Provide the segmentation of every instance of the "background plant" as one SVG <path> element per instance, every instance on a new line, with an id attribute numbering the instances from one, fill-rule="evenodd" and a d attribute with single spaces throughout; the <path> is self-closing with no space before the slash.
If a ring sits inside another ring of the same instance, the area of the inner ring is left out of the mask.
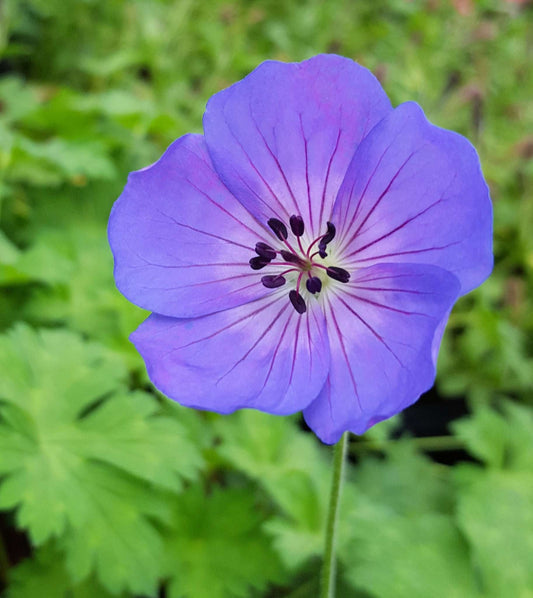
<path id="1" fill-rule="evenodd" d="M 301 60 L 320 52 L 336 52 L 356 59 L 378 75 L 395 105 L 414 98 L 434 123 L 466 134 L 478 148 L 494 201 L 496 267 L 492 278 L 455 308 L 442 348 L 436 389 L 397 420 L 379 425 L 362 438 L 354 438 L 341 518 L 339 597 L 532 596 L 533 578 L 529 565 L 533 551 L 533 424 L 531 410 L 533 327 L 533 169 L 531 41 L 532 7 L 528 2 L 411 0 L 258 2 L 134 0 L 5 0 L 0 6 L 0 419 L 1 580 L 8 598 L 123 596 L 214 597 L 315 596 L 329 481 L 329 452 L 304 430 L 299 417 L 280 419 L 248 411 L 225 417 L 184 410 L 155 393 L 127 336 L 145 316 L 115 291 L 105 229 L 109 211 L 129 172 L 155 160 L 172 140 L 190 130 L 199 131 L 206 99 L 266 59 Z"/>

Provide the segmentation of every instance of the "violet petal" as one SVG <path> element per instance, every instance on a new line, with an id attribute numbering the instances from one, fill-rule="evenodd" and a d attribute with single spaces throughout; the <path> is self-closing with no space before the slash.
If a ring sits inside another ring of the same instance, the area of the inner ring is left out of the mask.
<path id="1" fill-rule="evenodd" d="M 390 103 L 376 78 L 365 68 L 346 58 L 333 55 L 320 55 L 300 63 L 265 62 L 244 79 L 213 96 L 208 103 L 203 121 L 206 139 L 215 168 L 230 191 L 263 223 L 273 216 L 287 223 L 292 213 L 303 216 L 306 229 L 313 238 L 323 233 L 324 220 L 329 217 L 333 203 L 355 148 L 370 130 L 391 110 Z"/>
<path id="2" fill-rule="evenodd" d="M 260 283 L 260 277 L 250 269 L 248 263 L 257 241 L 265 238 L 265 231 L 227 190 L 214 171 L 201 136 L 188 135 L 175 141 L 157 162 L 148 168 L 132 173 L 122 194 L 113 206 L 108 229 L 109 239 L 115 262 L 115 276 L 117 287 L 130 300 L 141 307 L 166 315 L 178 317 L 198 316 L 252 301 L 264 295 L 265 289 Z"/>
<path id="3" fill-rule="evenodd" d="M 336 242 L 344 258 L 359 267 L 385 262 L 434 264 L 453 272 L 461 282 L 461 295 L 479 285 L 490 274 L 492 267 L 492 209 L 487 186 L 483 178 L 476 152 L 467 139 L 455 133 L 438 128 L 427 121 L 420 107 L 414 103 L 406 103 L 397 108 L 377 125 L 356 151 L 335 205 L 332 220 L 343 225 Z"/>
<path id="4" fill-rule="evenodd" d="M 305 407 L 317 396 L 325 381 L 329 367 L 329 353 L 323 312 L 316 304 L 300 316 L 290 304 L 285 293 L 274 293 L 262 299 L 233 309 L 193 319 L 174 319 L 153 314 L 131 335 L 131 339 L 146 362 L 149 375 L 155 386 L 168 396 L 186 406 L 226 413 L 242 408 L 256 408 L 275 414 L 293 413 Z"/>
<path id="5" fill-rule="evenodd" d="M 396 414 L 419 398 L 434 382 L 435 366 L 432 356 L 432 346 L 436 330 L 458 295 L 459 283 L 455 275 L 435 266 L 412 264 L 380 264 L 355 272 L 352 280 L 327 301 L 325 310 L 331 354 L 331 366 L 327 382 L 320 395 L 304 412 L 306 422 L 325 443 L 336 443 L 346 429 L 360 435 L 377 422 Z"/>

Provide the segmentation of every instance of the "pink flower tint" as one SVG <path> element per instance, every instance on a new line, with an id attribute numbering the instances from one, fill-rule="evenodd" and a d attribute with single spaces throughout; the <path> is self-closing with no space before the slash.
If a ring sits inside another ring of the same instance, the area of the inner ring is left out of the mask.
<path id="1" fill-rule="evenodd" d="M 456 11 L 462 16 L 470 16 L 474 11 L 474 4 L 473 0 L 452 0 L 452 3 Z"/>
<path id="2" fill-rule="evenodd" d="M 108 227 L 118 289 L 133 302 L 154 313 L 131 335 L 157 388 L 183 405 L 225 413 L 247 407 L 279 415 L 302 411 L 308 424 L 324 443 L 335 443 L 346 429 L 358 434 L 412 404 L 434 382 L 436 357 L 448 315 L 456 299 L 479 285 L 492 271 L 491 204 L 475 150 L 463 136 L 430 125 L 418 105 L 409 102 L 393 109 L 380 84 L 369 71 L 344 57 L 321 55 L 300 63 L 265 62 L 243 80 L 210 98 L 204 118 L 204 135 L 187 135 L 174 142 L 155 165 L 132 174 L 113 208 Z"/>

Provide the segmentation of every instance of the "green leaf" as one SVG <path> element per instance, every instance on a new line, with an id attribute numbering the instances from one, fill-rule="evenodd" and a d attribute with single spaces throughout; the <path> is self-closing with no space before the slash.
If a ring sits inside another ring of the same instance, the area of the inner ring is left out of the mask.
<path id="1" fill-rule="evenodd" d="M 467 548 L 452 518 L 454 495 L 448 469 L 436 464 L 417 451 L 409 438 L 389 443 L 385 457 L 363 456 L 353 471 L 352 496 L 345 503 L 346 514 L 339 535 L 339 551 L 346 570 L 347 578 L 354 587 L 379 598 L 441 596 L 477 596 Z"/>
<path id="2" fill-rule="evenodd" d="M 364 433 L 364 441 L 370 440 L 374 442 L 378 445 L 386 445 L 387 440 L 389 440 L 393 431 L 401 426 L 401 415 L 397 415 L 377 423 Z"/>
<path id="3" fill-rule="evenodd" d="M 269 540 L 261 530 L 261 515 L 254 503 L 253 494 L 247 489 L 217 489 L 207 496 L 199 487 L 194 486 L 176 499 L 171 528 L 166 539 L 165 550 L 166 571 L 169 578 L 168 591 L 169 598 L 246 598 L 251 595 L 251 589 L 264 590 L 270 582 L 280 581 L 281 571 L 279 562 Z"/>
<path id="4" fill-rule="evenodd" d="M 20 325 L 0 338 L 0 368 L 5 374 L 0 380 L 0 474 L 5 474 L 0 489 L 0 508 L 17 508 L 17 524 L 26 529 L 37 546 L 56 536 L 67 551 L 67 567 L 80 582 L 94 570 L 105 587 L 114 592 L 127 588 L 137 592 L 153 593 L 161 571 L 162 541 L 152 519 L 165 520 L 169 515 L 162 491 L 179 491 L 183 479 L 194 479 L 201 464 L 201 456 L 176 418 L 161 415 L 155 398 L 141 392 L 129 393 L 121 387 L 126 371 L 123 364 L 116 355 L 96 344 L 85 342 L 75 334 L 59 330 L 37 332 Z"/>
<path id="5" fill-rule="evenodd" d="M 22 562 L 9 572 L 9 584 L 5 598 L 95 598 L 110 598 L 114 595 L 109 593 L 93 579 L 89 579 L 79 584 L 74 583 L 70 578 L 63 564 L 60 552 L 52 546 L 47 546 L 38 551 L 35 556 Z"/>
<path id="6" fill-rule="evenodd" d="M 531 407 L 518 405 L 507 401 L 501 404 L 503 413 L 498 412 L 484 405 L 478 406 L 471 417 L 460 420 L 453 424 L 453 429 L 457 436 L 463 440 L 471 453 L 491 467 L 533 471 L 533 412 Z"/>
<path id="7" fill-rule="evenodd" d="M 128 339 L 129 334 L 146 318 L 146 312 L 127 301 L 117 290 L 113 278 L 113 261 L 103 226 L 77 223 L 68 229 L 49 231 L 45 234 L 41 233 L 34 253 L 47 253 L 53 250 L 57 256 L 48 262 L 58 265 L 55 272 L 50 272 L 50 268 L 43 267 L 40 274 L 34 273 L 37 279 L 47 284 L 46 288 L 36 289 L 25 310 L 26 315 L 40 322 L 61 322 L 106 344 L 126 355 L 130 368 L 137 369 L 142 368 L 142 360 Z M 64 268 L 60 268 L 66 259 L 67 263 Z"/>
<path id="8" fill-rule="evenodd" d="M 116 289 L 113 278 L 113 261 L 103 226 L 75 221 L 69 229 L 41 229 L 33 245 L 27 250 L 20 253 L 18 258 L 9 268 L 9 278 L 0 264 L 0 283 L 26 282 L 39 282 L 45 284 L 32 287 L 31 294 L 24 308 L 24 316 L 37 324 L 48 323 L 61 323 L 103 342 L 124 354 L 131 369 L 142 369 L 142 360 L 128 339 L 128 335 L 145 319 L 146 312 L 127 301 Z"/>
<path id="9" fill-rule="evenodd" d="M 84 96 L 78 99 L 77 108 L 84 111 L 94 111 L 118 118 L 126 116 L 149 114 L 154 113 L 154 104 L 145 98 L 141 98 L 133 93 L 114 89 L 116 90 L 109 90 L 99 94 L 94 93 L 89 96 Z"/>
<path id="10" fill-rule="evenodd" d="M 318 491 L 312 480 L 302 472 L 295 472 L 291 475 L 287 475 L 279 478 L 279 488 L 276 494 L 284 506 L 283 513 L 266 522 L 263 528 L 273 537 L 274 545 L 287 568 L 296 570 L 313 557 L 320 556 L 323 551 L 327 506 L 329 497 L 328 480 L 325 475 L 322 492 Z"/>
<path id="11" fill-rule="evenodd" d="M 504 461 L 507 442 L 506 436 L 508 427 L 506 422 L 503 417 L 488 407 L 483 405 L 476 409 L 474 416 L 470 418 L 457 421 L 452 424 L 452 429 L 457 436 L 464 441 L 467 447 L 471 453 L 489 465 L 498 468 L 502 467 Z"/>
<path id="12" fill-rule="evenodd" d="M 12 269 L 16 271 L 20 282 L 27 282 L 68 283 L 75 269 L 68 240 L 63 233 L 59 234 L 45 230 L 40 232 L 37 240 L 28 250 L 18 252 L 17 259 L 11 262 Z M 16 282 L 16 280 L 8 282 Z"/>
<path id="13" fill-rule="evenodd" d="M 20 120 L 26 115 L 35 109 L 38 104 L 37 95 L 34 88 L 27 85 L 23 79 L 13 76 L 5 76 L 0 81 L 0 98 L 2 98 L 2 117 L 9 122 L 15 122 Z"/>
<path id="14" fill-rule="evenodd" d="M 438 466 L 419 452 L 407 438 L 396 442 L 388 451 L 385 459 L 370 456 L 362 458 L 356 468 L 354 480 L 357 487 L 366 497 L 391 509 L 399 514 L 412 515 L 424 512 L 433 512 L 450 513 L 452 505 L 452 496 L 448 471 Z"/>
<path id="15" fill-rule="evenodd" d="M 244 410 L 230 416 L 218 419 L 216 428 L 221 437 L 222 442 L 218 452 L 235 467 L 264 486 L 271 495 L 284 508 L 290 507 L 284 494 L 286 489 L 280 487 L 280 479 L 287 479 L 296 474 L 303 473 L 320 492 L 325 484 L 329 486 L 328 461 L 313 435 L 304 433 L 298 430 L 293 419 L 286 417 L 278 417 L 251 410 Z"/>
<path id="16" fill-rule="evenodd" d="M 18 249 L 16 245 L 11 242 L 2 230 L 0 230 L 0 285 L 11 284 L 19 282 L 26 282 L 27 278 L 25 275 L 19 272 L 15 265 L 18 261 L 22 252 Z"/>
<path id="17" fill-rule="evenodd" d="M 20 254 L 20 250 L 11 242 L 2 230 L 0 230 L 0 264 L 13 264 L 18 258 Z"/>
<path id="18" fill-rule="evenodd" d="M 86 343 L 78 335 L 62 330 L 36 332 L 27 326 L 20 323 L 7 334 L 0 336 L 0 366 L 2 373 L 0 380 L 0 399 L 28 413 L 43 430 L 52 429 L 76 419 L 81 411 L 111 392 L 118 389 L 126 376 L 126 369 L 120 357 L 94 343 Z"/>
<path id="19" fill-rule="evenodd" d="M 212 420 L 220 416 L 214 413 L 198 410 L 182 406 L 178 403 L 159 393 L 156 393 L 161 402 L 162 412 L 170 417 L 175 418 L 187 431 L 194 444 L 203 451 L 213 453 L 214 435 Z M 217 455 L 216 460 L 220 460 Z"/>
<path id="20" fill-rule="evenodd" d="M 408 515 L 399 515 L 389 508 L 361 497 L 354 506 L 348 524 L 351 531 L 351 540 L 343 548 L 342 557 L 346 570 L 347 579 L 357 588 L 379 598 L 461 598 L 478 596 L 472 571 L 470 566 L 468 548 L 450 516 L 433 513 L 412 513 Z"/>
<path id="21" fill-rule="evenodd" d="M 518 471 L 524 471 L 529 472 L 533 471 L 533 409 L 528 404 L 520 405 L 514 402 L 506 401 L 502 407 L 507 417 L 509 424 L 509 428 L 506 465 L 511 469 Z"/>
<path id="22" fill-rule="evenodd" d="M 243 411 L 217 421 L 217 429 L 223 440 L 218 453 L 239 470 L 259 483 L 282 510 L 282 514 L 266 523 L 265 528 L 274 538 L 275 546 L 288 567 L 295 568 L 314 555 L 319 555 L 323 548 L 323 535 L 329 496 L 330 474 L 328 462 L 313 436 L 299 431 L 291 419 L 272 416 L 254 411 Z"/>
<path id="23" fill-rule="evenodd" d="M 511 596 L 519 598 L 531 597 L 533 585 L 533 569 L 530 564 L 533 553 L 533 472 L 529 471 L 508 471 L 486 470 L 473 466 L 463 465 L 455 471 L 459 489 L 458 504 L 458 522 L 471 546 L 476 567 L 481 575 L 483 583 L 484 596 L 491 597 Z"/>
<path id="24" fill-rule="evenodd" d="M 316 462 L 321 460 L 314 437 L 298 431 L 293 418 L 273 416 L 253 410 L 243 410 L 229 416 L 221 418 L 217 421 L 215 427 L 221 438 L 219 453 L 237 468 L 258 481 L 273 480 L 283 472 L 303 471 L 314 472 L 318 466 Z"/>
<path id="25" fill-rule="evenodd" d="M 102 584 L 113 593 L 127 589 L 135 593 L 156 594 L 164 557 L 163 543 L 159 529 L 151 520 L 167 521 L 169 517 L 169 500 L 149 487 L 96 463 L 88 463 L 76 471 L 79 482 L 77 496 L 72 492 L 71 497 L 76 499 L 76 506 L 69 502 L 69 517 L 72 528 L 61 540 L 61 545 L 66 554 L 66 567 L 74 581 L 82 581 L 94 571 Z"/>
<path id="26" fill-rule="evenodd" d="M 32 176 L 32 183 L 44 185 L 56 185 L 65 180 L 75 181 L 81 177 L 87 177 L 93 179 L 112 179 L 116 173 L 114 164 L 110 160 L 107 149 L 97 140 L 72 141 L 59 138 L 52 139 L 42 142 L 37 142 L 19 135 L 14 145 L 12 162 L 8 172 L 8 179 L 16 181 L 26 181 L 31 176 L 27 169 L 34 168 L 36 174 Z"/>
<path id="27" fill-rule="evenodd" d="M 93 459 L 106 462 L 169 490 L 181 489 L 181 478 L 194 479 L 202 463 L 198 450 L 187 441 L 184 428 L 175 418 L 158 416 L 158 405 L 143 392 L 128 393 L 115 394 L 112 400 L 108 401 L 80 422 L 80 429 L 83 433 L 79 439 L 83 444 L 77 447 L 78 451 Z"/>

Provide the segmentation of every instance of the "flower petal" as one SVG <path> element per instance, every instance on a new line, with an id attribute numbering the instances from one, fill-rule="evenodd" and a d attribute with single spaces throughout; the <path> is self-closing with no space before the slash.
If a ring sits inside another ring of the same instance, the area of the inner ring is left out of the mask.
<path id="1" fill-rule="evenodd" d="M 285 222 L 294 214 L 302 216 L 307 230 L 314 236 L 325 231 L 325 222 L 329 219 L 331 207 L 357 145 L 378 121 L 391 110 L 390 103 L 376 78 L 366 69 L 348 59 L 333 55 L 320 55 L 301 63 L 265 62 L 242 81 L 217 94 L 209 101 L 204 118 L 205 137 L 215 168 L 226 185 L 250 212 L 263 222 L 274 216 Z"/>
<path id="2" fill-rule="evenodd" d="M 265 294 L 265 289 L 260 282 L 260 275 L 251 269 L 248 262 L 255 255 L 254 248 L 256 241 L 266 240 L 265 231 L 228 191 L 214 171 L 202 137 L 197 135 L 188 135 L 175 141 L 160 159 L 151 167 L 132 173 L 122 194 L 113 207 L 109 223 L 109 239 L 115 260 L 115 277 L 118 289 L 129 299 L 141 307 L 169 316 L 180 317 L 197 316 L 232 307 L 255 299 Z"/>
<path id="3" fill-rule="evenodd" d="M 459 283 L 454 275 L 438 267 L 414 264 L 380 264 L 354 272 L 353 279 L 341 289 L 327 289 L 331 301 L 326 302 L 325 311 L 330 343 L 331 365 L 328 379 L 320 395 L 304 412 L 307 423 L 325 443 L 335 443 L 346 429 L 360 435 L 376 423 L 397 413 L 412 403 L 433 384 L 435 373 L 432 351 L 436 330 L 458 295 Z"/>
<path id="4" fill-rule="evenodd" d="M 242 408 L 254 408 L 274 414 L 288 414 L 301 410 L 317 396 L 324 383 L 329 366 L 329 352 L 324 318 L 317 301 L 310 301 L 306 312 L 300 316 L 292 307 L 286 293 L 278 290 L 263 299 L 232 309 L 193 319 L 174 319 L 153 314 L 132 335 L 132 340 L 146 362 L 148 373 L 154 385 L 171 398 L 186 406 L 226 413 Z"/>
<path id="5" fill-rule="evenodd" d="M 397 108 L 377 125 L 358 148 L 336 201 L 332 218 L 339 226 L 338 251 L 346 262 L 361 267 L 380 262 L 410 262 L 434 264 L 453 272 L 461 282 L 461 295 L 477 286 L 490 274 L 492 267 L 492 209 L 487 186 L 483 178 L 475 149 L 463 136 L 431 125 L 426 119 L 420 107 L 413 103 L 406 103 Z"/>

